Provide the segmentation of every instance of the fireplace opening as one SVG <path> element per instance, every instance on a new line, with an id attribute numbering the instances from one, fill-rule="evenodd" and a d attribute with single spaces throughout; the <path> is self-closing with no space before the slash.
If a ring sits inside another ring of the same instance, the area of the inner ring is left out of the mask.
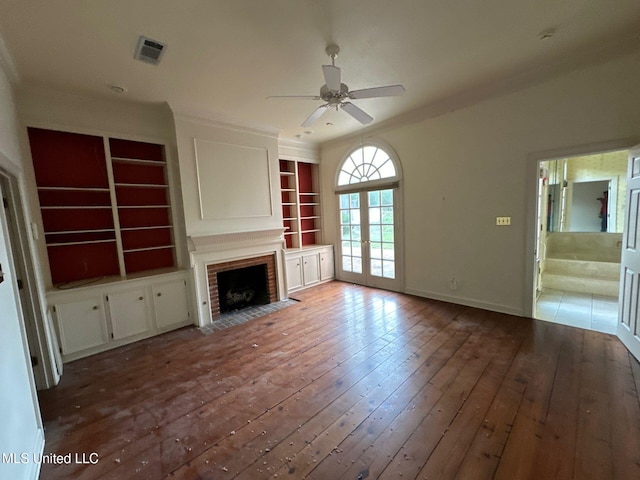
<path id="1" fill-rule="evenodd" d="M 218 293 L 220 309 L 220 313 L 233 311 L 256 305 L 262 305 L 270 303 L 266 264 L 263 264 L 231 270 L 217 272 Z"/>

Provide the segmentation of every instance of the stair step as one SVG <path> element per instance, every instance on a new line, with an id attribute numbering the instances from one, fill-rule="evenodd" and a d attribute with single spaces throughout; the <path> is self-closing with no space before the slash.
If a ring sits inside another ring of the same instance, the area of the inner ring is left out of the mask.
<path id="1" fill-rule="evenodd" d="M 618 296 L 619 292 L 619 280 L 598 278 L 586 276 L 574 276 L 551 273 L 546 271 L 542 275 L 542 287 L 545 288 L 581 293 L 588 293 L 600 295 L 614 296 Z"/>
<path id="2" fill-rule="evenodd" d="M 606 280 L 618 281 L 620 274 L 620 264 L 609 262 L 596 262 L 558 259 L 553 259 L 547 258 L 545 262 L 545 273 L 575 277 L 579 277 L 594 278 Z"/>

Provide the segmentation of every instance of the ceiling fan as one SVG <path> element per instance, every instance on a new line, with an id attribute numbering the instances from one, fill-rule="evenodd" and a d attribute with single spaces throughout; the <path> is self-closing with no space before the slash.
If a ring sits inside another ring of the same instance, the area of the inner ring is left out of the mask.
<path id="1" fill-rule="evenodd" d="M 341 108 L 363 125 L 370 123 L 374 118 L 348 100 L 396 96 L 402 95 L 406 89 L 401 85 L 393 85 L 349 91 L 348 85 L 341 83 L 341 69 L 335 66 L 335 59 L 340 51 L 337 45 L 331 44 L 325 48 L 327 55 L 331 58 L 332 64 L 322 66 L 325 83 L 320 90 L 320 94 L 316 96 L 297 95 L 271 96 L 266 98 L 296 98 L 316 100 L 327 102 L 320 106 L 302 123 L 302 127 L 309 127 L 317 120 L 331 107 L 335 107 L 336 111 Z"/>

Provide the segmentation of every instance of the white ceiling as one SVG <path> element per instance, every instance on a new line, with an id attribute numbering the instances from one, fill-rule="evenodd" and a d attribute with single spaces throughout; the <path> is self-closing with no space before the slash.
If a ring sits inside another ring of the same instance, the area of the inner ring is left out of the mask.
<path id="1" fill-rule="evenodd" d="M 492 90 L 490 86 L 532 82 L 583 61 L 594 60 L 639 46 L 640 2 L 636 0 L 185 0 L 0 0 L 0 33 L 14 61 L 22 86 L 44 86 L 92 95 L 118 96 L 108 88 L 114 83 L 125 87 L 130 101 L 168 102 L 174 111 L 235 124 L 275 129 L 285 137 L 300 135 L 307 141 L 321 142 L 359 130 L 361 126 L 345 112 L 329 111 L 305 133 L 300 124 L 322 101 L 265 98 L 271 95 L 303 94 L 316 96 L 323 81 L 321 64 L 331 63 L 324 51 L 327 44 L 336 43 L 342 49 L 336 63 L 342 70 L 342 79 L 352 90 L 402 82 L 407 92 L 401 97 L 353 101 L 375 118 L 373 125 L 457 96 Z M 132 59 L 135 46 L 140 33 L 167 44 L 167 51 L 157 67 Z M 556 30 L 552 38 L 540 40 L 541 31 Z"/>

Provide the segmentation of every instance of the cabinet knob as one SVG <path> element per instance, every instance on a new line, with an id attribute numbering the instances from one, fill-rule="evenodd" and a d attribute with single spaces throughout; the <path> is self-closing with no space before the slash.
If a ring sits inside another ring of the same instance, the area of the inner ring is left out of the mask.
<path id="1" fill-rule="evenodd" d="M 141 301 L 145 298 L 141 296 L 139 298 L 140 302 Z"/>
<path id="2" fill-rule="evenodd" d="M 98 305 L 94 305 L 93 308 L 93 310 L 98 310 L 99 308 L 99 306 Z"/>
<path id="3" fill-rule="evenodd" d="M 158 294 L 157 292 L 157 297 L 159 297 L 163 294 L 159 292 Z"/>

